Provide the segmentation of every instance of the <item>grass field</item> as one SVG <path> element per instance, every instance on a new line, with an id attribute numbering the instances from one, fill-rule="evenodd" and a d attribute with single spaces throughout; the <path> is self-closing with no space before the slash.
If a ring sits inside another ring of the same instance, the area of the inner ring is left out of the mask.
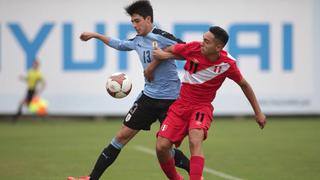
<path id="1" fill-rule="evenodd" d="M 204 145 L 206 160 L 206 168 L 204 174 L 205 180 L 221 180 L 226 179 L 235 180 L 239 179 L 254 180 L 320 180 L 320 118 L 270 118 L 265 130 L 260 130 L 253 120 L 243 119 L 236 119 L 232 120 L 217 118 L 209 132 L 209 136 Z M 122 121 L 71 121 L 48 119 L 27 120 L 23 119 L 15 125 L 4 121 L 0 122 L 0 179 L 13 180 L 62 180 L 71 175 L 75 176 L 86 175 L 91 169 L 99 153 L 112 138 L 120 126 Z M 153 152 L 155 141 L 155 134 L 158 124 L 154 124 L 152 132 L 142 132 L 126 146 L 116 161 L 105 173 L 102 179 L 115 180 L 162 180 L 166 179 L 160 169 Z M 182 146 L 183 152 L 188 152 L 188 144 L 185 140 Z M 180 171 L 187 180 L 187 173 Z"/>

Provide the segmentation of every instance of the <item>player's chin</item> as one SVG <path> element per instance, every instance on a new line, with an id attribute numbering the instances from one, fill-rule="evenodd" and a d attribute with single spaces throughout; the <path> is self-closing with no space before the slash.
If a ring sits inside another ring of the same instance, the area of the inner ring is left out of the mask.
<path id="1" fill-rule="evenodd" d="M 140 30 L 136 29 L 137 35 L 141 35 L 142 34 Z"/>
<path id="2" fill-rule="evenodd" d="M 206 50 L 205 52 L 204 48 L 201 47 L 201 53 L 205 55 L 206 54 Z"/>

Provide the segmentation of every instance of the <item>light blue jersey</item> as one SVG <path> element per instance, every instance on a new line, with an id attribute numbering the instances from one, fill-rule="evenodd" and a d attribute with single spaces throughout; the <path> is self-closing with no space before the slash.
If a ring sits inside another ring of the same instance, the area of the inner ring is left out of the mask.
<path id="1" fill-rule="evenodd" d="M 109 43 L 110 46 L 118 50 L 125 51 L 129 51 L 134 50 L 138 53 L 140 61 L 145 70 L 153 60 L 153 48 L 152 44 L 155 40 L 159 48 L 164 48 L 177 43 L 183 43 L 182 41 L 176 38 L 172 35 L 166 32 L 156 28 L 155 27 L 152 31 L 145 36 L 137 36 L 130 40 L 125 40 L 111 39 Z M 180 89 L 180 80 L 177 73 L 177 69 L 174 59 L 170 60 L 164 61 L 160 63 L 154 72 L 154 81 L 148 82 L 145 78 L 144 94 L 152 98 L 159 99 L 175 99 L 178 97 Z"/>

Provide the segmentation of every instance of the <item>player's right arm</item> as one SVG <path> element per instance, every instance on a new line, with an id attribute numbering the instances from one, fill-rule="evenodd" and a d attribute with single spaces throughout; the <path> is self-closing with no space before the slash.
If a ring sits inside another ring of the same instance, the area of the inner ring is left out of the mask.
<path id="1" fill-rule="evenodd" d="M 153 73 L 156 68 L 161 62 L 161 61 L 166 60 L 174 59 L 179 60 L 181 59 L 182 60 L 183 58 L 173 53 L 173 50 L 175 45 L 172 45 L 167 47 L 163 50 L 159 48 L 155 48 L 153 51 L 153 59 L 154 59 L 148 66 L 144 71 L 144 75 L 145 77 L 148 81 L 152 81 L 154 77 L 153 78 Z"/>
<path id="2" fill-rule="evenodd" d="M 106 36 L 103 35 L 95 32 L 84 32 L 80 35 L 80 39 L 83 41 L 87 41 L 93 38 L 97 39 L 103 42 L 110 47 L 111 47 L 118 50 L 125 51 L 129 51 L 135 49 L 135 45 L 134 45 L 133 41 L 124 41 L 116 39 Z"/>
<path id="3" fill-rule="evenodd" d="M 80 35 L 80 39 L 83 41 L 87 41 L 93 38 L 99 39 L 100 40 L 106 44 L 107 46 L 109 43 L 111 38 L 98 33 L 92 32 L 84 32 Z"/>
<path id="4" fill-rule="evenodd" d="M 19 80 L 23 81 L 27 81 L 27 77 L 26 76 L 20 75 L 19 78 Z"/>
<path id="5" fill-rule="evenodd" d="M 253 109 L 255 114 L 255 117 L 256 121 L 262 130 L 265 126 L 266 122 L 266 117 L 262 111 L 260 107 L 254 92 L 252 88 L 248 82 L 243 78 L 242 79 L 242 80 L 238 82 L 238 84 L 241 88 L 243 92 L 247 98 Z"/>
<path id="6" fill-rule="evenodd" d="M 180 56 L 174 53 L 174 49 L 175 45 L 170 45 L 172 46 L 169 46 L 162 50 L 162 49 L 157 48 L 153 50 L 153 58 L 157 60 L 166 60 L 170 59 L 183 60 L 183 57 Z"/>

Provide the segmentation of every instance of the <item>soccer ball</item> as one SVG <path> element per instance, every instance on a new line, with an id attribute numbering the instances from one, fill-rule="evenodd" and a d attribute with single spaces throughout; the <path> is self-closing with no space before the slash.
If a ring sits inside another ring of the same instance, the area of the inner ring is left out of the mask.
<path id="1" fill-rule="evenodd" d="M 132 84 L 130 80 L 127 75 L 121 72 L 119 72 L 111 75 L 107 80 L 106 85 L 106 89 L 107 91 L 112 97 L 117 98 L 123 98 L 127 96 L 130 92 L 132 88 Z"/>

